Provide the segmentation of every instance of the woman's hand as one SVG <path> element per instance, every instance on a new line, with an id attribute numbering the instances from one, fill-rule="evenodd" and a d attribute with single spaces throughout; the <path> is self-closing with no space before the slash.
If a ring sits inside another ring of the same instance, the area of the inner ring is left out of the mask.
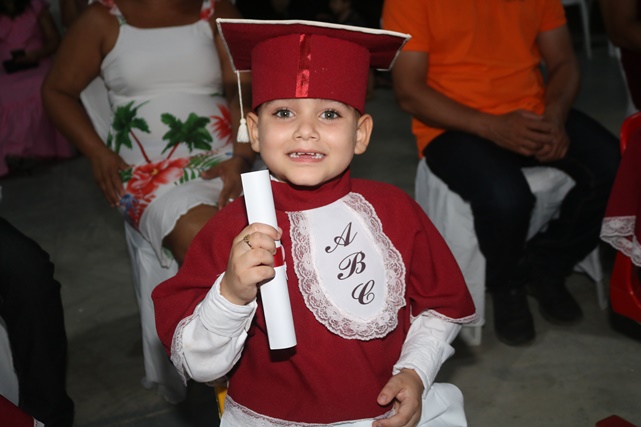
<path id="1" fill-rule="evenodd" d="M 117 206 L 125 193 L 124 187 L 120 177 L 119 172 L 129 167 L 120 156 L 103 145 L 97 152 L 89 157 L 92 167 L 93 176 L 98 186 L 111 206 Z"/>
<path id="2" fill-rule="evenodd" d="M 269 225 L 254 222 L 247 227 L 234 239 L 229 258 L 228 265 L 220 285 L 221 295 L 234 304 L 241 305 L 247 304 L 256 298 L 259 285 L 275 276 L 274 263 L 274 255 L 276 251 L 276 245 L 275 241 L 280 239 L 282 233 Z"/>
<path id="3" fill-rule="evenodd" d="M 411 369 L 404 369 L 398 374 L 393 376 L 381 391 L 377 399 L 378 404 L 382 405 L 386 405 L 393 401 L 396 414 L 390 418 L 375 421 L 372 427 L 415 427 L 420 420 L 422 412 L 422 395 L 424 388 L 422 381 L 416 372 Z"/>
<path id="4" fill-rule="evenodd" d="M 240 174 L 251 171 L 251 166 L 248 159 L 238 155 L 234 155 L 229 159 L 201 173 L 201 177 L 205 179 L 211 179 L 219 177 L 223 180 L 223 187 L 219 196 L 218 203 L 219 210 L 241 195 L 242 189 L 242 184 Z"/>

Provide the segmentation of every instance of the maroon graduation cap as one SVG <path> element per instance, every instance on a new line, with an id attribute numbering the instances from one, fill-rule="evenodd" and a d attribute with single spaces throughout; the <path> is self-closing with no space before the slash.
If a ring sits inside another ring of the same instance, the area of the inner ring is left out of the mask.
<path id="1" fill-rule="evenodd" d="M 315 98 L 335 100 L 351 106 L 363 114 L 367 89 L 369 67 L 389 70 L 400 50 L 410 36 L 396 32 L 310 21 L 292 20 L 273 21 L 238 19 L 217 19 L 217 25 L 236 71 L 252 71 L 252 108 L 256 109 L 262 103 L 276 99 L 305 98 Z"/>

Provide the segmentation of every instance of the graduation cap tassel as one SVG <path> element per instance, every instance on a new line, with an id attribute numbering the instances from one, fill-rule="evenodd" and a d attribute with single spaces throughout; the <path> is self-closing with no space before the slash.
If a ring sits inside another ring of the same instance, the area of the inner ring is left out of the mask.
<path id="1" fill-rule="evenodd" d="M 241 87 L 240 76 L 239 71 L 236 71 L 238 87 L 238 93 L 240 105 L 241 116 L 239 128 L 237 134 L 236 141 L 242 143 L 246 143 L 250 142 L 248 130 L 245 117 L 244 116 L 243 100 Z"/>

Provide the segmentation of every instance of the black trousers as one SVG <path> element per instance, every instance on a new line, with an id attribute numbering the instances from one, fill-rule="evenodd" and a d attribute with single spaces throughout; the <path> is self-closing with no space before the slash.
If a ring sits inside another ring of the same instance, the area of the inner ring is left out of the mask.
<path id="1" fill-rule="evenodd" d="M 450 189 L 470 203 L 480 249 L 486 259 L 486 285 L 489 290 L 504 289 L 521 284 L 536 277 L 556 277 L 568 275 L 575 265 L 594 249 L 598 242 L 602 219 L 620 159 L 618 139 L 597 122 L 577 110 L 572 110 L 565 124 L 570 143 L 567 154 L 563 159 L 544 165 L 560 169 L 573 178 L 576 183 L 562 202 L 559 217 L 550 222 L 546 230 L 535 236 L 526 244 L 527 231 L 535 199 L 521 170 L 522 167 L 543 165 L 535 159 L 516 154 L 480 137 L 462 132 L 448 131 L 435 138 L 423 151 L 429 168 L 446 183 Z"/>
<path id="2" fill-rule="evenodd" d="M 67 342 L 60 291 L 61 286 L 54 278 L 54 265 L 50 262 L 48 254 L 35 242 L 23 234 L 4 219 L 0 217 L 0 314 L 6 325 L 19 386 L 19 406 L 23 411 L 49 426 L 71 426 L 73 421 L 74 405 L 66 391 Z"/>

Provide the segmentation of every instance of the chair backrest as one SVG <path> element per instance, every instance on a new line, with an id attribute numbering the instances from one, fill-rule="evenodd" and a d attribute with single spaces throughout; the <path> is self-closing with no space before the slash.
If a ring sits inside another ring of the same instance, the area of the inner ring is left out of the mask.
<path id="1" fill-rule="evenodd" d="M 641 112 L 636 112 L 638 113 L 633 114 L 625 119 L 622 125 L 620 135 L 620 140 L 621 152 L 623 153 L 628 145 L 630 141 L 641 139 Z"/>

